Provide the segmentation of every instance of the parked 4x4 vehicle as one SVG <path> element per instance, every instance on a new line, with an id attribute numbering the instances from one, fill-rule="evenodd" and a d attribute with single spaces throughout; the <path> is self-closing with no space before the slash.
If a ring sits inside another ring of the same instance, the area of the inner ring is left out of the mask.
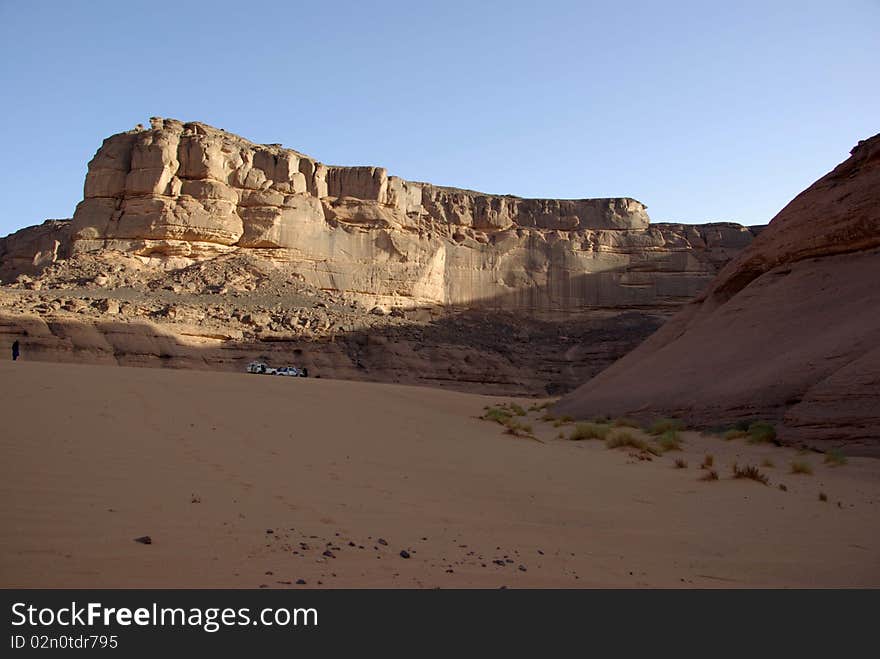
<path id="1" fill-rule="evenodd" d="M 262 362 L 255 361 L 248 364 L 247 368 L 247 372 L 253 374 L 259 374 L 276 375 L 277 369 L 269 367 L 268 365 Z"/>
<path id="2" fill-rule="evenodd" d="M 308 372 L 306 368 L 301 369 L 293 366 L 289 366 L 287 367 L 283 367 L 276 369 L 275 375 L 285 376 L 300 377 L 307 377 Z"/>
<path id="3" fill-rule="evenodd" d="M 275 375 L 293 377 L 308 377 L 308 368 L 299 368 L 292 366 L 288 366 L 277 368 L 273 368 L 262 362 L 254 361 L 247 365 L 247 372 L 253 374 L 258 374 Z"/>

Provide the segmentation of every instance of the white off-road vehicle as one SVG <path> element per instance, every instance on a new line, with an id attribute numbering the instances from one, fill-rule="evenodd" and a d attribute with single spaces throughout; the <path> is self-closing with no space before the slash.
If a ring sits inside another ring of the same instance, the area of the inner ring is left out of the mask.
<path id="1" fill-rule="evenodd" d="M 248 364 L 247 368 L 247 372 L 253 374 L 259 374 L 274 375 L 277 373 L 277 369 L 270 367 L 266 364 L 262 362 L 255 361 Z"/>
<path id="2" fill-rule="evenodd" d="M 277 368 L 275 375 L 283 376 L 296 377 L 307 377 L 308 372 L 306 368 L 301 369 L 296 367 L 290 366 L 285 367 Z"/>

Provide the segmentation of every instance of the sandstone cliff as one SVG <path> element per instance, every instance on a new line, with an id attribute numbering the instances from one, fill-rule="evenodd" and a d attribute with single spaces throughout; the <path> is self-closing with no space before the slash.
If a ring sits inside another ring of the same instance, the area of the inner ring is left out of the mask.
<path id="1" fill-rule="evenodd" d="M 645 206 L 630 198 L 561 200 L 499 196 L 408 181 L 389 175 L 382 167 L 332 167 L 279 145 L 261 145 L 204 124 L 154 118 L 150 127 L 109 136 L 90 162 L 82 199 L 71 222 L 52 221 L 0 239 L 0 349 L 19 338 L 26 358 L 241 370 L 253 358 L 304 365 L 325 376 L 413 382 L 500 393 L 555 394 L 570 390 L 634 347 L 679 306 L 700 291 L 727 261 L 749 244 L 757 231 L 735 224 L 650 224 Z"/>
<path id="2" fill-rule="evenodd" d="M 582 417 L 597 415 L 679 416 L 703 426 L 757 418 L 776 420 L 781 440 L 823 446 L 844 445 L 852 452 L 876 453 L 880 424 L 880 312 L 880 134 L 858 144 L 850 158 L 799 195 L 778 214 L 752 244 L 722 270 L 703 295 L 677 315 L 637 349 L 561 401 L 557 412 Z"/>
<path id="3" fill-rule="evenodd" d="M 751 241 L 752 231 L 736 224 L 650 226 L 645 206 L 630 198 L 565 200 L 531 199 L 492 195 L 407 181 L 387 174 L 382 167 L 332 167 L 279 145 L 260 145 L 203 124 L 153 118 L 152 129 L 131 131 L 109 137 L 89 164 L 83 198 L 74 215 L 71 233 L 73 254 L 115 249 L 177 266 L 241 249 L 257 250 L 266 258 L 296 264 L 306 281 L 322 289 L 361 294 L 371 302 L 395 307 L 433 304 L 541 309 L 566 309 L 677 304 L 694 296 L 729 258 Z"/>

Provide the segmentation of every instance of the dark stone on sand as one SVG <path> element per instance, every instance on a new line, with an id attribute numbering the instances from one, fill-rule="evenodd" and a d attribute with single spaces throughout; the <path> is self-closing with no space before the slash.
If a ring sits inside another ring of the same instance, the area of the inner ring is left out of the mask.
<path id="1" fill-rule="evenodd" d="M 410 557 L 410 553 L 406 550 L 401 550 L 400 552 L 400 556 L 405 559 L 411 558 Z"/>
<path id="2" fill-rule="evenodd" d="M 150 536 L 140 536 L 142 537 L 135 538 L 134 541 L 143 544 L 148 545 L 152 544 L 152 540 Z"/>

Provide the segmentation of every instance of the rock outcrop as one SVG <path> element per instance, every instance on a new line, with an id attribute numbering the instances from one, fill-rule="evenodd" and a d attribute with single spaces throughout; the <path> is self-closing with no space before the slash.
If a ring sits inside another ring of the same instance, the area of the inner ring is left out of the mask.
<path id="1" fill-rule="evenodd" d="M 879 134 L 858 144 L 851 153 L 851 157 L 792 200 L 742 253 L 723 269 L 707 290 L 634 351 L 558 403 L 557 412 L 583 418 L 597 415 L 678 416 L 703 427 L 758 418 L 776 421 L 782 441 L 826 448 L 839 445 L 852 453 L 880 453 L 880 295 L 880 138 Z"/>
<path id="2" fill-rule="evenodd" d="M 43 224 L 22 229 L 10 235 L 0 239 L 0 281 L 10 281 L 21 275 L 30 276 L 39 274 L 43 269 L 59 260 L 67 257 L 70 245 L 70 234 L 71 222 L 67 220 L 46 220 Z"/>
<path id="3" fill-rule="evenodd" d="M 108 137 L 89 164 L 83 195 L 71 221 L 49 223 L 17 232 L 0 243 L 0 349 L 20 339 L 24 358 L 242 370 L 250 358 L 307 366 L 322 376 L 420 383 L 496 393 L 556 395 L 570 390 L 633 348 L 710 281 L 720 268 L 752 241 L 757 230 L 734 224 L 650 224 L 645 205 L 630 198 L 559 200 L 494 195 L 403 180 L 378 167 L 332 167 L 277 144 L 261 145 L 207 125 L 154 118 L 149 129 L 140 128 Z"/>
<path id="4" fill-rule="evenodd" d="M 736 224 L 650 226 L 645 206 L 630 198 L 563 200 L 499 196 L 408 181 L 389 175 L 383 167 L 332 167 L 279 145 L 260 145 L 203 124 L 153 118 L 151 129 L 130 131 L 109 137 L 90 162 L 82 202 L 77 206 L 71 229 L 72 254 L 115 250 L 159 261 L 164 268 L 175 267 L 238 250 L 257 250 L 266 258 L 297 265 L 305 280 L 321 289 L 361 294 L 369 304 L 392 306 L 451 305 L 550 310 L 678 304 L 694 296 L 726 261 L 750 242 L 754 232 Z"/>

